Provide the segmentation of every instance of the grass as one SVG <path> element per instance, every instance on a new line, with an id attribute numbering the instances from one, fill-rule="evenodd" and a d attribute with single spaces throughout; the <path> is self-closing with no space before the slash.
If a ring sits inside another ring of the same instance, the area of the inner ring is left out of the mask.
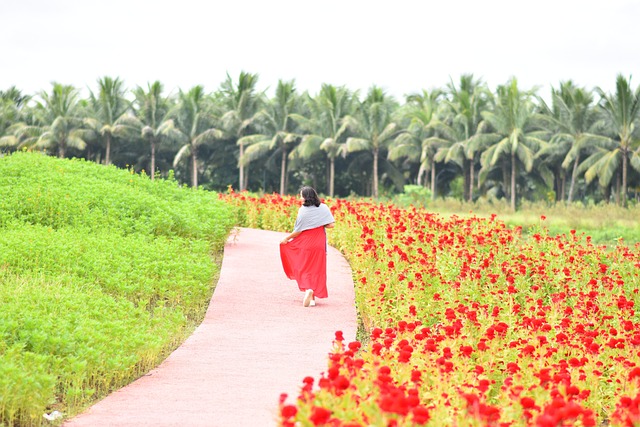
<path id="1" fill-rule="evenodd" d="M 182 187 L 172 180 L 151 181 L 147 176 L 79 160 L 63 160 L 35 153 L 17 153 L 0 158 L 0 325 L 0 426 L 39 426 L 46 422 L 42 414 L 57 410 L 70 417 L 115 389 L 127 384 L 154 367 L 182 342 L 202 320 L 214 288 L 224 242 L 235 222 L 234 208 L 219 201 L 215 193 Z"/>

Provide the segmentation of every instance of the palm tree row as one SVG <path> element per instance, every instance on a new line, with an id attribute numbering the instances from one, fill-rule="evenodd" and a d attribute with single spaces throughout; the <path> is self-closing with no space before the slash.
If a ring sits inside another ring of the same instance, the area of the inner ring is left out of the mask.
<path id="1" fill-rule="evenodd" d="M 242 72 L 235 82 L 229 75 L 218 89 L 208 94 L 201 85 L 175 94 L 166 94 L 160 81 L 128 91 L 119 78 L 102 77 L 87 99 L 82 99 L 77 88 L 53 82 L 51 90 L 27 97 L 14 87 L 0 93 L 0 151 L 25 149 L 42 150 L 60 157 L 81 157 L 92 161 L 147 171 L 152 179 L 174 173 L 177 179 L 194 187 L 222 190 L 230 186 L 243 190 L 294 192 L 302 184 L 311 184 L 330 196 L 345 195 L 376 196 L 401 191 L 406 184 L 426 186 L 433 196 L 455 196 L 471 202 L 479 197 L 507 198 L 514 210 L 519 200 L 554 197 L 555 201 L 602 200 L 627 205 L 629 188 L 640 188 L 640 147 L 638 133 L 640 118 L 640 86 L 634 90 L 628 78 L 618 75 L 614 94 L 599 89 L 588 90 L 567 80 L 552 90 L 549 104 L 532 90 L 521 90 L 515 77 L 492 91 L 481 81 L 468 74 L 444 87 L 409 95 L 401 104 L 375 85 L 362 97 L 359 92 L 326 84 L 315 95 L 297 92 L 293 81 L 279 81 L 272 97 L 257 89 L 258 75 Z"/>

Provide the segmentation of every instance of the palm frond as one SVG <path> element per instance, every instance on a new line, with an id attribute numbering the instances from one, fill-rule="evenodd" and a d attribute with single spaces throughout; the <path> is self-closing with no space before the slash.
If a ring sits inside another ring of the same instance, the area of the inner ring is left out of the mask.
<path id="1" fill-rule="evenodd" d="M 189 144 L 185 144 L 179 149 L 174 158 L 173 165 L 174 168 L 182 161 L 186 158 L 188 158 L 191 154 L 191 145 Z"/>
<path id="2" fill-rule="evenodd" d="M 346 142 L 347 152 L 355 152 L 369 150 L 371 149 L 371 142 L 367 139 L 361 138 L 349 137 Z"/>
<path id="3" fill-rule="evenodd" d="M 264 140 L 257 141 L 247 147 L 244 152 L 244 156 L 240 160 L 240 165 L 246 165 L 262 157 L 270 151 L 270 140 L 262 139 Z"/>
<path id="4" fill-rule="evenodd" d="M 13 135 L 6 135 L 1 137 L 0 138 L 0 147 L 5 147 L 18 148 L 19 142 L 18 138 L 17 138 Z"/>
<path id="5" fill-rule="evenodd" d="M 221 130 L 212 128 L 206 130 L 198 135 L 194 138 L 193 143 L 196 146 L 200 146 L 213 141 L 223 139 L 224 134 Z"/>
<path id="6" fill-rule="evenodd" d="M 324 139 L 317 135 L 306 135 L 302 140 L 300 144 L 294 150 L 297 155 L 304 159 L 309 158 L 320 150 L 320 147 Z"/>

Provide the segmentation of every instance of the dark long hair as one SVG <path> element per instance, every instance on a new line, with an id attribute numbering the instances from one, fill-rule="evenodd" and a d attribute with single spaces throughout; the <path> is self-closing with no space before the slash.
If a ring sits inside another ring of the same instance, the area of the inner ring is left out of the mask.
<path id="1" fill-rule="evenodd" d="M 315 189 L 309 186 L 303 186 L 300 191 L 301 196 L 304 198 L 303 206 L 314 206 L 318 207 L 321 203 L 319 198 Z"/>

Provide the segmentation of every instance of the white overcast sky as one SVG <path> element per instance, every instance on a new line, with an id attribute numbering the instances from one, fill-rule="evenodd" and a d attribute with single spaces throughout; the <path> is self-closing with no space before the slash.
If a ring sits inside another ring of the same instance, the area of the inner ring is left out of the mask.
<path id="1" fill-rule="evenodd" d="M 492 89 L 516 76 L 522 90 L 540 86 L 539 94 L 544 96 L 562 80 L 572 79 L 577 85 L 613 91 L 617 74 L 632 76 L 632 87 L 640 85 L 640 0 L 413 0 L 321 0 L 171 0 L 0 0 L 0 90 L 14 85 L 29 95 L 50 89 L 52 81 L 95 89 L 97 79 L 104 76 L 121 77 L 128 89 L 160 79 L 169 93 L 201 84 L 209 91 L 217 89 L 228 73 L 235 81 L 241 71 L 259 74 L 258 88 L 270 92 L 280 79 L 296 81 L 297 89 L 315 94 L 324 82 L 365 92 L 374 83 L 402 101 L 405 94 L 442 86 L 468 72 L 484 80 Z"/>

